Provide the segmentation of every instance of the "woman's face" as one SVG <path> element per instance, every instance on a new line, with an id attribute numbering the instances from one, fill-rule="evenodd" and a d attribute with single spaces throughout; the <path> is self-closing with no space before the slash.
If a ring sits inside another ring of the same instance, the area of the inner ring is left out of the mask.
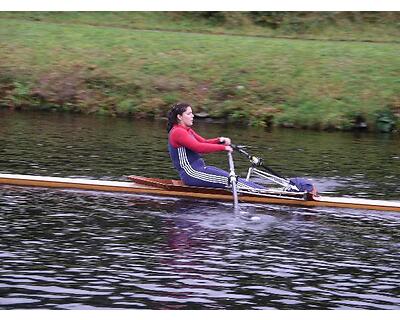
<path id="1" fill-rule="evenodd" d="M 194 116 L 191 107 L 187 107 L 186 111 L 180 115 L 177 116 L 178 119 L 180 124 L 185 126 L 187 127 L 191 127 L 193 124 L 193 120 Z"/>

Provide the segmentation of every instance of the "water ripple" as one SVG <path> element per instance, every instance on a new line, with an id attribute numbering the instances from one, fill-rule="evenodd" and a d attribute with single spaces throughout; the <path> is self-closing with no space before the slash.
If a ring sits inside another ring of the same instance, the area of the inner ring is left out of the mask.
<path id="1" fill-rule="evenodd" d="M 400 217 L 398 213 L 325 208 L 309 209 L 270 205 L 241 205 L 241 214 L 233 215 L 232 204 L 146 196 L 0 186 L 0 309 L 255 309 L 400 309 L 398 289 L 400 285 Z M 0 136 L 1 172 L 122 180 L 127 173 L 143 172 L 143 155 L 146 156 L 146 174 L 171 178 L 170 160 L 166 156 L 164 131 L 156 123 L 138 123 L 117 119 L 97 120 L 53 115 L 27 118 L 21 115 L 13 117 L 12 122 L 0 116 L 0 127 L 9 134 Z M 293 175 L 314 175 L 323 192 L 367 197 L 396 198 L 400 191 L 398 151 L 398 139 L 383 140 L 331 133 L 319 134 L 254 131 L 252 135 L 237 132 L 236 128 L 229 135 L 237 139 L 249 139 L 248 143 L 260 146 L 268 145 L 271 165 L 280 169 L 293 168 Z M 224 167 L 226 160 L 210 154 L 210 162 Z M 204 128 L 210 134 L 220 135 L 220 128 Z M 260 219 L 256 224 L 245 217 L 257 215 Z M 238 161 L 237 172 L 245 171 L 245 166 Z M 368 155 L 369 161 L 358 158 L 359 153 Z M 380 163 L 378 171 L 370 164 Z"/>

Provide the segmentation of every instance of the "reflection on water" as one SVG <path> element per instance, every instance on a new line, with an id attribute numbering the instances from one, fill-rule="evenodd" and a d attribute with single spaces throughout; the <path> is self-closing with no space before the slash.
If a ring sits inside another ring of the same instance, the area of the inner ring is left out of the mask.
<path id="1" fill-rule="evenodd" d="M 31 308 L 64 309 L 120 308 L 175 309 L 400 309 L 398 290 L 400 284 L 399 241 L 400 216 L 396 213 L 337 209 L 308 209 L 268 205 L 242 205 L 240 214 L 233 214 L 231 204 L 133 195 L 0 186 L 0 309 Z M 151 176 L 176 177 L 166 155 L 164 123 L 141 123 L 120 119 L 89 118 L 66 115 L 9 115 L 2 113 L 0 120 L 0 172 L 60 176 L 81 176 L 104 179 L 120 179 L 127 174 L 147 174 Z M 322 190 L 335 194 L 345 193 L 366 197 L 398 198 L 398 142 L 391 137 L 347 134 L 283 131 L 270 132 L 212 125 L 200 125 L 198 129 L 211 135 L 224 135 L 256 147 L 251 151 L 263 155 L 271 166 L 289 174 L 314 177 Z M 226 160 L 219 154 L 207 158 L 210 163 L 226 166 Z M 245 171 L 245 162 L 237 163 L 238 170 Z M 255 215 L 260 220 L 250 220 Z"/>

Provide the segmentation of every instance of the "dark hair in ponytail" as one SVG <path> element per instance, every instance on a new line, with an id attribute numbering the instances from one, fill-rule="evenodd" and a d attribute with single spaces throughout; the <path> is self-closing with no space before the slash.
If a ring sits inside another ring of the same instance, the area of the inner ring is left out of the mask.
<path id="1" fill-rule="evenodd" d="M 191 104 L 185 103 L 178 103 L 172 106 L 172 107 L 168 113 L 167 118 L 168 116 L 167 132 L 169 133 L 172 128 L 175 125 L 173 124 L 178 124 L 178 120 L 177 116 L 180 115 L 182 115 L 190 105 Z"/>

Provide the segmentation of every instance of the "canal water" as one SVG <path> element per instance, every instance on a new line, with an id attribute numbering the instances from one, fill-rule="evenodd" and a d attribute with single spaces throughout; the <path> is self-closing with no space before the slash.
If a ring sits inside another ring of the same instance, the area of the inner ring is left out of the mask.
<path id="1" fill-rule="evenodd" d="M 400 213 L 326 208 L 312 209 L 282 206 L 241 204 L 241 212 L 234 215 L 231 203 L 96 192 L 0 186 L 0 309 L 274 309 L 400 309 Z M 167 154 L 165 121 L 142 121 L 61 114 L 18 113 L 0 110 L 0 173 L 30 174 L 43 176 L 76 177 L 124 181 L 129 174 L 176 178 Z M 326 194 L 374 199 L 400 200 L 400 141 L 397 135 L 279 130 L 246 128 L 242 126 L 196 122 L 195 127 L 204 137 L 229 136 L 236 143 L 250 146 L 249 152 L 263 157 L 266 164 L 284 175 L 312 178 L 320 191 Z M 227 168 L 227 154 L 220 153 L 204 156 L 207 163 Z M 234 157 L 238 173 L 245 174 L 248 161 L 235 153 Z M 258 220 L 247 219 L 256 216 Z"/>

